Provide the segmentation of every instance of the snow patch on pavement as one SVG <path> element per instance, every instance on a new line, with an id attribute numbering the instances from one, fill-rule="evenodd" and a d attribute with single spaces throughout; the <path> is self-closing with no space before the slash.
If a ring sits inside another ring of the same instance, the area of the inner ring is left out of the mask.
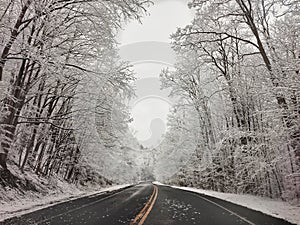
<path id="1" fill-rule="evenodd" d="M 199 193 L 210 196 L 225 200 L 254 210 L 262 212 L 268 215 L 286 220 L 292 223 L 296 223 L 296 224 L 300 225 L 300 207 L 298 206 L 292 205 L 287 202 L 285 202 L 268 198 L 250 195 L 245 195 L 226 193 L 217 192 L 213 191 L 187 187 L 169 186 L 175 188 L 194 192 Z M 154 184 L 161 185 L 165 185 L 158 182 L 153 182 Z"/>

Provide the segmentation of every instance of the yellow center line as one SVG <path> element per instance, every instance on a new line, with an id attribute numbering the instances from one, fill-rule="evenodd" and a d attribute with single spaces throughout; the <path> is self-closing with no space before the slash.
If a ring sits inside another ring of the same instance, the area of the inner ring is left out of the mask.
<path id="1" fill-rule="evenodd" d="M 146 210 L 150 204 L 155 194 L 155 186 L 152 194 L 150 198 L 143 208 L 135 218 L 130 224 L 130 225 L 134 225 L 143 215 Z"/>
<path id="2" fill-rule="evenodd" d="M 157 186 L 154 186 L 155 190 L 155 195 L 153 200 L 150 206 L 141 220 L 138 224 L 138 225 L 142 225 L 148 216 L 152 209 L 156 201 L 158 194 L 158 190 Z"/>
<path id="3" fill-rule="evenodd" d="M 131 225 L 135 225 L 140 218 L 141 218 L 140 223 L 139 221 L 138 225 L 142 225 L 148 216 L 152 209 L 157 198 L 158 193 L 158 189 L 157 186 L 154 186 L 154 189 L 152 194 L 149 200 L 140 212 L 130 224 Z"/>

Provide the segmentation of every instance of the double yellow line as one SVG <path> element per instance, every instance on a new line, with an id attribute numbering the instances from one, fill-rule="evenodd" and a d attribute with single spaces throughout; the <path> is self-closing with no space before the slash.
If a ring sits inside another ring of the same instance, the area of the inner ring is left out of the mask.
<path id="1" fill-rule="evenodd" d="M 158 194 L 158 190 L 157 186 L 154 186 L 154 189 L 152 194 L 149 200 L 143 208 L 135 218 L 130 224 L 131 225 L 142 225 L 145 221 L 152 209 L 156 201 Z"/>

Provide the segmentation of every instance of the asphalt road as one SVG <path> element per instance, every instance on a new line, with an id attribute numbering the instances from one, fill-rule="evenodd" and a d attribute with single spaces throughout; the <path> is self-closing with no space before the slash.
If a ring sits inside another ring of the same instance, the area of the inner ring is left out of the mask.
<path id="1" fill-rule="evenodd" d="M 18 217 L 7 220 L 0 224 L 7 225 L 28 225 L 32 224 L 41 225 L 119 225 L 123 224 L 134 225 L 194 225 L 194 224 L 209 225 L 291 225 L 288 222 L 275 218 L 266 215 L 222 200 L 165 186 L 155 186 L 151 184 L 141 184 L 121 190 L 117 192 L 93 195 L 59 204 Z"/>
<path id="2" fill-rule="evenodd" d="M 291 223 L 284 221 L 244 207 L 215 198 L 195 193 L 172 188 L 165 186 L 159 186 L 159 194 L 156 202 L 144 225 L 222 225 L 291 225 Z"/>

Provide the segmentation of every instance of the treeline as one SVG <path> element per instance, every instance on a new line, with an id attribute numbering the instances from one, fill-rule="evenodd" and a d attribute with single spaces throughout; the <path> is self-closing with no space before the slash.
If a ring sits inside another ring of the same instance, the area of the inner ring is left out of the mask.
<path id="1" fill-rule="evenodd" d="M 244 193 L 294 200 L 300 198 L 300 78 L 299 70 L 300 60 L 300 26 L 299 1 L 284 1 L 262 0 L 247 1 L 241 0 L 212 0 L 202 1 L 194 0 L 188 5 L 197 12 L 191 25 L 179 29 L 172 36 L 174 49 L 179 56 L 174 70 L 166 70 L 162 72 L 161 77 L 164 87 L 172 88 L 172 94 L 180 99 L 169 119 L 169 131 L 164 142 L 166 148 L 173 149 L 179 148 L 186 152 L 190 152 L 192 156 L 179 172 L 172 177 L 171 182 L 183 185 L 188 185 L 225 192 Z"/>
<path id="2" fill-rule="evenodd" d="M 127 65 L 119 61 L 116 52 L 116 44 L 115 36 L 124 21 L 131 19 L 138 19 L 145 11 L 148 2 L 136 0 L 111 0 L 107 1 L 99 0 L 16 0 L 0 0 L 0 80 L 1 86 L 0 101 L 0 137 L 1 147 L 0 152 L 1 178 L 9 177 L 10 171 L 10 165 L 17 165 L 21 171 L 28 170 L 44 176 L 55 174 L 71 182 L 76 182 L 80 176 L 84 179 L 93 173 L 87 161 L 82 159 L 82 141 L 84 137 L 84 132 L 79 136 L 75 134 L 80 127 L 76 124 L 78 116 L 97 111 L 97 105 L 92 108 L 78 105 L 79 100 L 83 95 L 96 99 L 104 97 L 95 95 L 95 90 L 91 90 L 88 82 L 98 81 L 94 87 L 95 89 L 99 83 L 109 82 L 116 93 L 125 93 L 133 76 Z M 105 91 L 100 93 L 105 96 Z"/>

